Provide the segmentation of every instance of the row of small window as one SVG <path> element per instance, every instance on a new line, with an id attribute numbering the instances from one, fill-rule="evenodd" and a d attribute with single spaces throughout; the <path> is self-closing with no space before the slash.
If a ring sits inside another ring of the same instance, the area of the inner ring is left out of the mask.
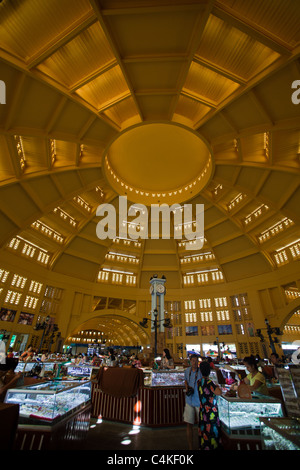
<path id="1" fill-rule="evenodd" d="M 289 263 L 291 261 L 293 261 L 300 258 L 300 240 L 297 240 L 297 241 L 290 244 L 290 245 L 278 250 L 272 254 L 273 257 L 275 261 L 278 266 Z"/>
<path id="2" fill-rule="evenodd" d="M 279 221 L 271 227 L 267 229 L 260 233 L 257 237 L 260 243 L 263 243 L 269 239 L 275 236 L 279 233 L 285 230 L 294 224 L 293 220 L 292 220 L 287 217 L 286 217 Z"/>
<path id="3" fill-rule="evenodd" d="M 198 321 L 203 322 L 210 322 L 214 321 L 214 316 L 218 322 L 230 320 L 230 311 L 227 309 L 223 309 L 221 310 L 216 310 L 215 315 L 212 310 L 207 311 L 193 312 L 185 313 L 185 319 L 186 323 L 197 323 Z M 241 309 L 237 309 L 233 310 L 233 320 L 239 322 L 251 320 L 251 313 L 249 307 L 245 307 Z"/>
<path id="4" fill-rule="evenodd" d="M 238 357 L 242 357 L 249 356 L 250 354 L 254 355 L 261 354 L 260 347 L 260 343 L 258 342 L 250 341 L 248 342 L 238 342 L 237 345 L 237 349 Z M 182 356 L 184 347 L 183 343 L 175 343 L 176 353 Z M 173 343 L 169 342 L 171 343 L 166 343 L 166 347 L 167 346 L 169 350 L 173 350 Z"/>
<path id="5" fill-rule="evenodd" d="M 204 284 L 212 282 L 222 282 L 224 279 L 223 274 L 221 271 L 215 270 L 217 271 L 210 271 L 199 273 L 191 274 L 187 274 L 183 275 L 183 283 L 185 287 L 190 286 L 197 284 L 197 285 Z"/>
<path id="6" fill-rule="evenodd" d="M 46 299 L 42 300 L 41 309 L 52 312 L 53 314 L 53 309 L 57 310 L 58 306 L 58 301 L 60 300 L 63 292 L 63 289 L 52 286 L 47 285 L 45 289 L 44 296 Z M 12 290 L 8 290 L 6 296 L 4 300 L 5 303 L 9 303 L 14 305 L 18 305 L 21 299 L 22 293 Z M 25 285 L 27 281 L 27 278 L 16 274 L 14 274 L 10 285 L 18 289 L 24 289 Z M 24 306 L 28 308 L 35 309 L 39 299 L 30 295 L 26 295 Z M 40 294 L 43 284 L 37 281 L 31 280 L 28 291 L 36 294 Z M 0 282 L 6 282 L 9 275 L 9 271 L 3 270 L 5 269 L 0 269 Z M 0 294 L 2 293 L 3 289 L 0 289 Z M 53 298 L 57 302 L 52 302 Z"/>
<path id="7" fill-rule="evenodd" d="M 297 291 L 294 287 L 294 289 L 287 289 L 285 290 L 285 294 L 288 299 L 295 299 L 299 297 L 300 297 L 300 292 L 297 288 Z"/>
<path id="8" fill-rule="evenodd" d="M 21 289 L 25 287 L 27 279 L 26 277 L 16 274 L 14 274 L 11 283 L 11 285 Z M 62 289 L 47 285 L 45 291 L 45 296 L 50 297 L 61 298 Z M 30 284 L 29 290 L 33 292 L 40 293 L 43 285 L 42 283 L 32 280 Z M 0 280 L 3 284 L 6 282 L 10 273 L 5 270 L 0 268 Z"/>
<path id="9" fill-rule="evenodd" d="M 199 308 L 202 309 L 210 308 L 212 305 L 212 300 L 211 298 L 206 298 L 204 299 L 198 299 L 199 304 Z M 220 297 L 212 299 L 215 300 L 214 301 L 215 307 L 219 308 L 220 307 L 226 307 L 228 302 L 226 297 Z M 196 307 L 196 300 L 185 300 L 184 302 L 184 306 L 185 310 L 195 309 Z"/>
<path id="10" fill-rule="evenodd" d="M 40 232 L 49 238 L 57 242 L 58 243 L 63 244 L 65 239 L 62 234 L 45 224 L 39 220 L 37 220 L 31 224 L 31 227 Z"/>
<path id="11" fill-rule="evenodd" d="M 208 326 L 202 325 L 199 327 L 195 325 L 193 326 L 186 326 L 184 330 L 181 326 L 174 327 L 170 329 L 167 329 L 167 339 L 175 338 L 183 335 L 183 330 L 186 336 L 215 336 L 216 334 L 222 335 L 233 335 L 232 328 L 232 324 L 225 324 L 223 325 L 218 325 L 217 328 L 217 333 L 216 333 L 216 329 L 214 325 L 210 325 Z"/>
<path id="12" fill-rule="evenodd" d="M 217 334 L 222 335 L 232 335 L 233 333 L 232 324 L 223 324 L 221 325 L 217 325 L 217 327 L 214 325 L 200 325 L 202 326 L 195 325 L 185 326 L 185 330 L 180 326 L 176 326 L 172 328 L 167 330 L 167 337 L 168 339 L 179 336 L 182 336 L 184 330 L 186 336 L 213 336 Z M 254 324 L 247 323 L 246 325 L 238 324 L 235 325 L 236 330 L 236 334 L 241 335 L 245 335 L 249 337 L 256 337 L 255 331 Z"/>
<path id="13" fill-rule="evenodd" d="M 284 328 L 283 333 L 286 334 L 300 334 L 300 326 L 296 325 L 286 325 Z"/>
<path id="14" fill-rule="evenodd" d="M 214 302 L 216 308 L 228 307 L 228 301 L 227 297 L 217 297 L 212 299 L 210 298 L 198 299 L 200 309 L 206 309 L 212 307 L 212 302 Z M 231 305 L 233 308 L 248 305 L 248 297 L 246 293 L 240 294 L 230 296 Z M 185 310 L 190 310 L 196 308 L 196 300 L 184 300 L 184 306 Z"/>
<path id="15" fill-rule="evenodd" d="M 60 300 L 62 296 L 63 290 L 63 289 L 52 286 L 47 285 L 45 289 L 44 297 L 57 300 Z"/>
<path id="16" fill-rule="evenodd" d="M 139 260 L 136 256 L 132 255 L 123 254 L 119 253 L 110 252 L 105 255 L 105 257 L 106 259 L 111 261 L 122 262 L 122 263 L 125 262 L 131 264 L 139 264 Z"/>
<path id="17" fill-rule="evenodd" d="M 132 246 L 136 248 L 141 248 L 141 242 L 134 240 L 122 238 L 114 238 L 113 241 L 113 243 L 118 244 L 122 244 L 126 246 Z"/>
<path id="18" fill-rule="evenodd" d="M 59 303 L 60 302 L 46 299 L 43 299 L 40 306 L 39 312 L 44 314 L 47 315 L 56 315 L 58 312 L 59 307 Z"/>
<path id="19" fill-rule="evenodd" d="M 115 284 L 124 284 L 131 286 L 135 286 L 136 284 L 136 275 L 127 274 L 105 271 L 99 271 L 98 276 L 98 281 L 101 282 L 111 282 Z"/>
<path id="20" fill-rule="evenodd" d="M 195 263 L 195 264 L 199 262 L 212 260 L 215 259 L 215 255 L 211 252 L 207 252 L 205 253 L 201 253 L 193 255 L 185 256 L 185 257 L 180 259 L 180 263 L 183 264 Z"/>
<path id="21" fill-rule="evenodd" d="M 50 255 L 43 249 L 18 236 L 10 240 L 8 244 L 8 248 L 16 251 L 20 251 L 22 255 L 35 260 L 43 265 L 47 265 L 50 259 Z"/>
<path id="22" fill-rule="evenodd" d="M 23 295 L 23 293 L 11 290 L 8 290 L 4 299 L 4 303 L 6 303 L 14 305 L 19 305 L 21 298 Z M 36 308 L 39 299 L 40 298 L 27 295 L 25 297 L 25 302 L 24 300 L 23 306 L 27 308 L 34 309 Z"/>
<path id="23" fill-rule="evenodd" d="M 238 345 L 238 349 L 240 356 L 241 357 L 245 357 L 245 356 L 261 354 L 260 347 L 260 343 L 251 341 L 252 342 L 239 342 Z"/>
<path id="24" fill-rule="evenodd" d="M 167 311 L 172 312 L 180 312 L 181 310 L 181 301 L 166 301 L 165 303 L 166 309 Z"/>
<path id="25" fill-rule="evenodd" d="M 185 313 L 185 323 L 213 322 L 214 316 L 218 322 L 226 321 L 230 321 L 230 314 L 229 310 L 217 310 L 215 314 L 211 311 L 203 311 L 199 313 L 193 312 Z M 182 324 L 182 314 L 171 314 L 171 319 L 173 324 L 178 325 Z"/>
<path id="26" fill-rule="evenodd" d="M 18 274 L 14 274 L 12 279 L 11 282 L 11 286 L 12 286 L 19 289 L 24 289 L 25 286 L 27 281 L 27 278 L 19 275 Z M 32 280 L 31 279 L 29 287 L 29 291 L 38 294 L 40 293 L 43 285 L 42 283 Z M 10 272 L 3 269 L 0 269 L 0 281 L 4 283 L 7 281 Z"/>
<path id="27" fill-rule="evenodd" d="M 203 322 L 211 322 L 214 320 L 214 316 L 212 311 L 202 311 L 199 313 L 193 312 L 185 313 L 185 319 L 186 323 L 197 323 L 198 321 Z M 229 310 L 225 309 L 223 310 L 217 310 L 215 315 L 217 321 L 226 321 L 230 320 L 230 315 Z"/>

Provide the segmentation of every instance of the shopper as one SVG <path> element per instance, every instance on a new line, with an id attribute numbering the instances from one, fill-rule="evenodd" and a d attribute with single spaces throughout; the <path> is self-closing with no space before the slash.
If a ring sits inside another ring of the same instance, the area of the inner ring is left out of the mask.
<path id="1" fill-rule="evenodd" d="M 75 364 L 78 365 L 82 365 L 84 363 L 84 359 L 82 354 L 80 352 L 77 356 L 77 358 L 75 355 Z"/>
<path id="2" fill-rule="evenodd" d="M 7 351 L 7 353 L 6 357 L 9 358 L 13 358 L 14 356 L 13 348 L 11 347 L 9 347 Z"/>
<path id="3" fill-rule="evenodd" d="M 283 364 L 277 353 L 272 353 L 270 356 L 270 361 L 272 365 L 277 366 L 281 366 Z"/>
<path id="4" fill-rule="evenodd" d="M 29 361 L 33 358 L 34 354 L 34 350 L 33 350 L 32 346 L 29 346 L 27 350 L 22 353 L 20 357 L 21 360 L 24 361 L 28 362 Z"/>
<path id="5" fill-rule="evenodd" d="M 46 362 L 48 360 L 49 356 L 49 354 L 44 352 L 41 357 L 41 362 Z"/>
<path id="6" fill-rule="evenodd" d="M 115 367 L 117 364 L 117 360 L 113 349 L 110 349 L 109 352 L 109 356 L 107 360 L 106 361 L 106 365 L 110 367 Z"/>
<path id="7" fill-rule="evenodd" d="M 206 361 L 200 363 L 200 370 L 202 377 L 198 382 L 198 388 L 200 405 L 199 412 L 199 424 L 198 428 L 199 442 L 199 450 L 212 450 L 220 448 L 221 444 L 220 433 L 220 422 L 218 414 L 217 395 L 221 395 L 222 392 L 220 387 L 215 384 L 209 377 L 211 370 L 210 364 Z"/>
<path id="8" fill-rule="evenodd" d="M 195 421 L 198 422 L 199 414 L 199 408 L 200 404 L 197 383 L 202 377 L 200 370 L 198 366 L 198 358 L 196 354 L 192 354 L 190 357 L 190 366 L 185 371 L 185 389 L 186 393 L 184 413 L 183 416 L 183 420 L 187 425 L 187 438 L 188 442 L 189 450 L 193 450 L 193 428 Z"/>
<path id="9" fill-rule="evenodd" d="M 141 362 L 138 358 L 137 355 L 133 354 L 130 359 L 131 366 L 137 368 L 141 368 L 142 366 Z"/>
<path id="10" fill-rule="evenodd" d="M 6 358 L 6 364 L 5 371 L 1 372 L 0 385 L 0 402 L 4 402 L 5 397 L 6 393 L 9 388 L 15 388 L 24 385 L 24 377 L 22 372 L 15 373 L 15 370 L 18 364 L 18 360 L 14 358 Z"/>
<path id="11" fill-rule="evenodd" d="M 208 356 L 207 361 L 209 364 L 211 368 L 211 369 L 215 369 L 214 363 L 211 357 L 209 357 Z"/>
<path id="12" fill-rule="evenodd" d="M 248 356 L 244 358 L 243 362 L 249 372 L 249 374 L 244 378 L 244 383 L 249 386 L 251 393 L 254 392 L 264 395 L 269 395 L 268 389 L 266 385 L 266 380 L 264 375 L 260 371 L 259 373 L 257 362 L 254 356 Z"/>
<path id="13" fill-rule="evenodd" d="M 167 348 L 163 350 L 163 357 L 161 361 L 160 368 L 163 369 L 173 369 L 174 367 L 174 362 L 170 354 L 169 349 L 168 350 Z"/>

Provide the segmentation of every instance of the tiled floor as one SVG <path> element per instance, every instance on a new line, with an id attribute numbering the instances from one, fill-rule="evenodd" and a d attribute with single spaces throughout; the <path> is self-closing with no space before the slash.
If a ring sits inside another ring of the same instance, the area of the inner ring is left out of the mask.
<path id="1" fill-rule="evenodd" d="M 102 420 L 91 419 L 90 427 L 87 438 L 83 446 L 83 450 L 188 450 L 186 431 L 186 427 L 182 426 L 158 428 L 153 428 L 141 426 L 135 426 L 131 424 L 126 424 Z M 194 448 L 196 451 L 198 442 L 197 435 L 197 428 L 195 425 L 194 432 Z"/>

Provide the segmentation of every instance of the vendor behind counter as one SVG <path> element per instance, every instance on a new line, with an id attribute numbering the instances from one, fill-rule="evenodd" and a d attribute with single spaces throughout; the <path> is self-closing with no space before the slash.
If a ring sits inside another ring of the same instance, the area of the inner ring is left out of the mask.
<path id="1" fill-rule="evenodd" d="M 251 394 L 254 392 L 265 396 L 269 396 L 269 392 L 268 388 L 266 384 L 266 379 L 264 375 L 258 370 L 258 364 L 256 360 L 253 356 L 249 356 L 244 358 L 243 362 L 249 372 L 247 376 L 243 380 L 242 382 L 247 385 Z M 233 385 L 231 389 L 235 390 L 238 388 L 237 385 Z"/>

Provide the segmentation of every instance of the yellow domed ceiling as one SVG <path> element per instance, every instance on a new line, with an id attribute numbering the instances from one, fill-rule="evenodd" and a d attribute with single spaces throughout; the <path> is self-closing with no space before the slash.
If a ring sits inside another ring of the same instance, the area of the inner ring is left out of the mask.
<path id="1" fill-rule="evenodd" d="M 124 0 L 50 0 L 4 0 L 0 5 L 0 79 L 5 86 L 5 99 L 0 106 L 0 239 L 2 253 L 13 253 L 39 265 L 43 269 L 93 283 L 108 282 L 122 274 L 125 287 L 148 288 L 150 276 L 155 272 L 166 274 L 169 288 L 175 289 L 215 282 L 229 282 L 275 271 L 299 258 L 300 191 L 299 187 L 300 145 L 300 105 L 292 102 L 292 83 L 300 78 L 300 3 L 293 0 L 188 0 Z M 112 204 L 118 211 L 118 196 L 127 194 L 129 203 L 164 203 L 177 203 L 204 204 L 205 242 L 201 250 L 186 250 L 185 239 L 101 240 L 96 235 L 97 222 L 96 209 L 102 203 Z"/>
<path id="2" fill-rule="evenodd" d="M 205 187 L 211 176 L 213 168 L 212 157 L 210 149 L 197 133 L 193 133 L 189 128 L 169 123 L 143 123 L 137 126 L 132 126 L 124 131 L 114 140 L 105 153 L 104 166 L 105 173 L 111 184 L 120 195 L 128 196 L 132 201 L 144 203 L 148 206 L 155 203 L 180 203 L 191 198 L 191 194 L 195 195 Z"/>

